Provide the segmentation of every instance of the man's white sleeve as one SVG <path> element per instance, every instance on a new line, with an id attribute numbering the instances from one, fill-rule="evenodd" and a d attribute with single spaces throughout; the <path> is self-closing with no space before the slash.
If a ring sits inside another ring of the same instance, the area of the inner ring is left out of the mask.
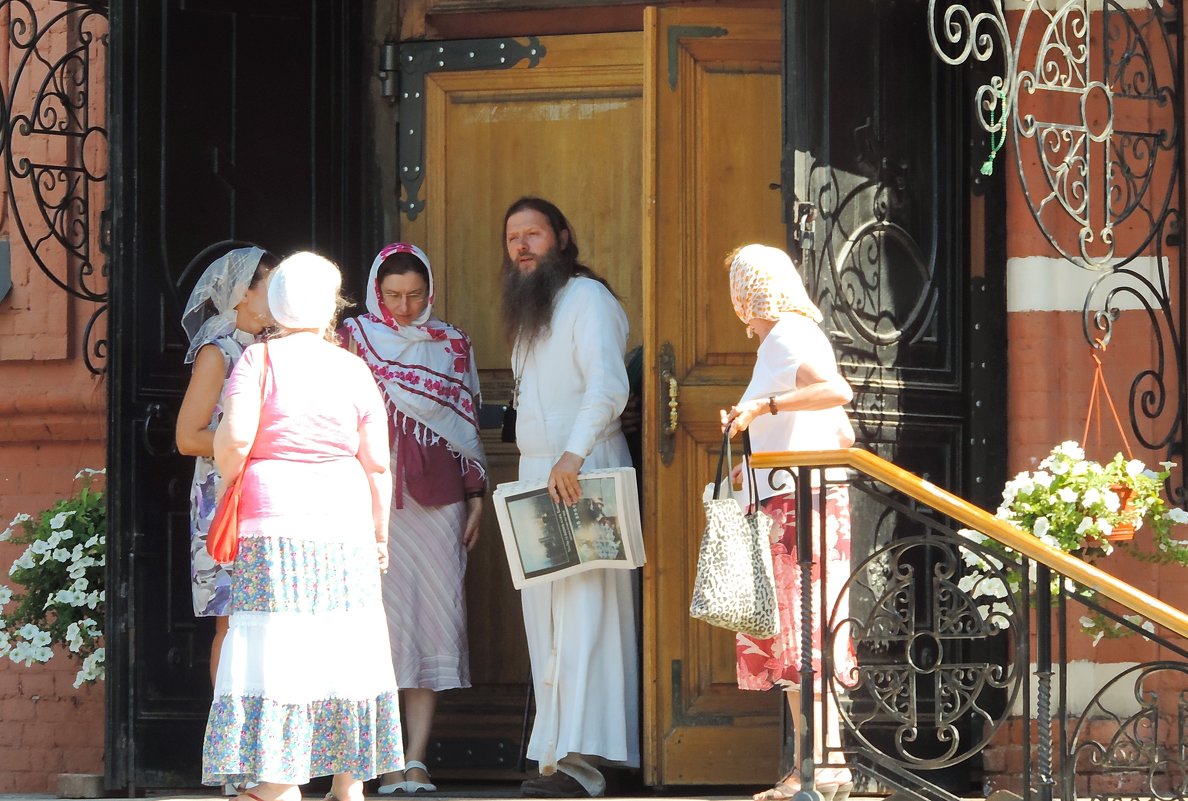
<path id="1" fill-rule="evenodd" d="M 629 386 L 624 359 L 628 329 L 626 315 L 616 298 L 600 284 L 593 284 L 580 300 L 573 332 L 573 348 L 575 365 L 584 379 L 584 391 L 565 450 L 585 458 L 593 448 L 604 429 L 621 414 L 627 402 Z"/>

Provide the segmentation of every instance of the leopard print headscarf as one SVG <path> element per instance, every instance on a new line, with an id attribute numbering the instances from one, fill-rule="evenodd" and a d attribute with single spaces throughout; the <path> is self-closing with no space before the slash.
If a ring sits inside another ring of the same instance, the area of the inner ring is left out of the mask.
<path id="1" fill-rule="evenodd" d="M 776 321 L 785 313 L 801 314 L 820 324 L 822 317 L 821 312 L 810 300 L 801 278 L 790 257 L 781 249 L 753 243 L 737 250 L 730 266 L 731 298 L 736 315 L 747 326 L 753 318 Z M 748 337 L 753 334 L 748 327 Z"/>

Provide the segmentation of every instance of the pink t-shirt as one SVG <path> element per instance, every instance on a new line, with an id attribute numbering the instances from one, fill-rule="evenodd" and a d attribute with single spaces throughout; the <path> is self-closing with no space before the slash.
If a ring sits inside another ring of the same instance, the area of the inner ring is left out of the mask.
<path id="1" fill-rule="evenodd" d="M 387 444 L 387 416 L 378 390 L 365 363 L 356 356 L 313 335 L 299 334 L 268 342 L 268 368 L 260 422 L 247 471 L 240 508 L 241 520 L 272 518 L 299 513 L 309 519 L 323 516 L 355 519 L 370 532 L 371 498 L 365 472 L 358 458 L 362 431 L 371 443 Z M 259 399 L 261 366 L 264 362 L 264 344 L 249 346 L 227 382 L 227 399 L 237 396 L 236 403 L 249 408 Z"/>
<path id="2" fill-rule="evenodd" d="M 358 450 L 360 426 L 376 425 L 381 436 L 387 438 L 387 417 L 379 392 L 366 365 L 357 357 L 327 342 L 310 337 L 303 340 L 269 342 L 269 365 L 261 423 L 253 451 L 253 459 L 278 459 L 307 462 L 355 456 Z M 258 397 L 260 368 L 264 358 L 264 344 L 248 347 L 229 378 L 226 393 L 228 398 L 241 392 Z"/>

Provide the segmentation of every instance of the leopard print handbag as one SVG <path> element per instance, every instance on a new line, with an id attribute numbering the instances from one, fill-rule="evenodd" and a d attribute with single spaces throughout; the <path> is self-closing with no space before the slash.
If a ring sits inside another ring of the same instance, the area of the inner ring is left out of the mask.
<path id="1" fill-rule="evenodd" d="M 734 497 L 718 498 L 724 476 L 730 480 L 730 444 L 728 432 L 724 437 L 712 498 L 704 501 L 706 526 L 701 543 L 690 611 L 691 616 L 713 625 L 759 637 L 774 637 L 780 630 L 770 543 L 771 517 L 759 509 L 756 482 L 750 464 L 750 442 L 748 433 L 744 431 L 744 463 L 750 474 L 751 505 L 748 513 Z M 724 461 L 727 471 L 723 474 Z"/>

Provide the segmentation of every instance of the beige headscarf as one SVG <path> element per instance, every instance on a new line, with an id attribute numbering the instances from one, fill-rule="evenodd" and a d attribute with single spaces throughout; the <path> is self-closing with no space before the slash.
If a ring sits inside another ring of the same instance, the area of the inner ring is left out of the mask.
<path id="1" fill-rule="evenodd" d="M 783 315 L 789 313 L 801 314 L 818 323 L 823 319 L 820 311 L 810 300 L 802 280 L 791 259 L 784 251 L 770 246 L 751 244 L 737 250 L 730 267 L 731 299 L 737 316 L 745 325 L 755 318 L 777 322 Z M 748 327 L 748 337 L 753 334 Z"/>

